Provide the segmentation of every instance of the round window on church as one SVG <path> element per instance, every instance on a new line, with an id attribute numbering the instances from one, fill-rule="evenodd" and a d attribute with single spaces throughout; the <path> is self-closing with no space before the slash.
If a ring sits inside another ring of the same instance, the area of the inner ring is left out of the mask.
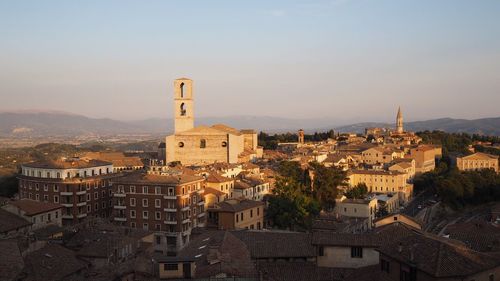
<path id="1" fill-rule="evenodd" d="M 184 148 L 184 143 L 183 142 L 179 142 L 178 145 L 178 146 L 182 148 L 183 146 Z"/>
<path id="2" fill-rule="evenodd" d="M 227 147 L 227 142 L 225 141 L 222 142 L 222 147 Z"/>

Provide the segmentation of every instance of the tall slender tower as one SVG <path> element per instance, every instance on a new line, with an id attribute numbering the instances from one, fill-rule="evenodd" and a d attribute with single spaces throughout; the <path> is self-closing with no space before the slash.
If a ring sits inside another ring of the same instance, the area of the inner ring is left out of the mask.
<path id="1" fill-rule="evenodd" d="M 193 87 L 193 80 L 186 78 L 180 78 L 175 80 L 174 81 L 174 127 L 175 133 L 178 133 L 192 129 L 194 126 L 194 114 Z"/>
<path id="2" fill-rule="evenodd" d="M 298 132 L 298 140 L 299 144 L 304 144 L 304 133 L 303 129 L 300 129 Z"/>
<path id="3" fill-rule="evenodd" d="M 402 113 L 400 108 L 399 106 L 396 121 L 396 131 L 398 134 L 402 134 L 404 132 L 403 125 L 403 118 Z"/>

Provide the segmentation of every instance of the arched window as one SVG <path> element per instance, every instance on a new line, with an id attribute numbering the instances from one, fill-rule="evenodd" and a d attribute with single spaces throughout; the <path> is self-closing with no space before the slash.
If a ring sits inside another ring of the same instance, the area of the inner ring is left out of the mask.
<path id="1" fill-rule="evenodd" d="M 184 96 L 184 85 L 183 81 L 180 85 L 180 97 L 183 98 Z"/>
<path id="2" fill-rule="evenodd" d="M 200 142 L 200 148 L 206 148 L 206 140 L 205 139 L 201 139 Z"/>
<path id="3" fill-rule="evenodd" d="M 186 114 L 185 104 L 183 102 L 180 107 L 180 114 L 181 116 L 185 116 Z"/>

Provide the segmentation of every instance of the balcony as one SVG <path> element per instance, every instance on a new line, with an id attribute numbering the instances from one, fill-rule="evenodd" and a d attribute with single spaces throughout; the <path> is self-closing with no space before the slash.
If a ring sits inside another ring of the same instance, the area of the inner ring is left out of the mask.
<path id="1" fill-rule="evenodd" d="M 113 196 L 116 197 L 126 197 L 126 194 L 124 193 L 113 193 Z"/>
<path id="2" fill-rule="evenodd" d="M 184 207 L 180 210 L 183 211 L 188 211 L 190 208 L 190 206 L 185 206 L 187 207 Z"/>
<path id="3" fill-rule="evenodd" d="M 73 215 L 69 214 L 70 215 L 66 214 L 63 214 L 62 217 L 62 219 L 73 219 L 74 218 Z"/>
<path id="4" fill-rule="evenodd" d="M 73 194 L 73 192 L 71 191 L 61 191 L 60 194 L 62 196 L 72 196 Z"/>
<path id="5" fill-rule="evenodd" d="M 114 221 L 126 222 L 127 221 L 126 217 L 114 217 Z"/>
<path id="6" fill-rule="evenodd" d="M 164 223 L 167 224 L 173 225 L 177 225 L 177 221 L 175 220 L 165 220 Z"/>
<path id="7" fill-rule="evenodd" d="M 87 214 L 85 213 L 80 213 L 82 214 L 78 214 L 77 217 L 78 218 L 82 218 L 87 217 Z"/>
<path id="8" fill-rule="evenodd" d="M 175 200 L 178 198 L 174 195 L 164 195 L 163 198 L 166 199 Z"/>
<path id="9" fill-rule="evenodd" d="M 184 219 L 182 222 L 182 224 L 185 224 L 191 222 L 191 219 L 187 218 L 189 219 Z"/>
<path id="10" fill-rule="evenodd" d="M 196 216 L 199 218 L 203 217 L 207 214 L 204 212 L 200 213 Z"/>
<path id="11" fill-rule="evenodd" d="M 164 211 L 167 212 L 177 212 L 177 209 L 175 208 L 164 208 Z"/>
<path id="12" fill-rule="evenodd" d="M 120 209 L 121 210 L 126 209 L 126 206 L 124 205 L 114 205 L 113 208 L 116 209 Z"/>
<path id="13" fill-rule="evenodd" d="M 196 204 L 200 206 L 201 206 L 205 204 L 205 201 L 200 201 Z"/>
<path id="14" fill-rule="evenodd" d="M 68 208 L 72 208 L 73 207 L 73 203 L 60 203 L 61 205 Z"/>
<path id="15" fill-rule="evenodd" d="M 86 190 L 81 190 L 83 191 L 78 191 L 77 190 L 76 195 L 85 195 L 87 193 Z"/>
<path id="16" fill-rule="evenodd" d="M 83 202 L 78 202 L 76 205 L 76 206 L 81 207 L 82 206 L 86 206 L 87 204 L 87 202 L 85 201 L 81 201 Z"/>

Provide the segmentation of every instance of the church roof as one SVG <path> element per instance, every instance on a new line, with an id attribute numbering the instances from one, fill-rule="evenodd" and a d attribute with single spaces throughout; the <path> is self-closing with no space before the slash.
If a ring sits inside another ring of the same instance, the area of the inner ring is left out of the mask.
<path id="1" fill-rule="evenodd" d="M 240 131 L 236 129 L 223 124 L 216 124 L 211 127 L 218 130 L 221 130 L 234 135 L 241 135 L 241 133 Z"/>
<path id="2" fill-rule="evenodd" d="M 227 132 L 215 128 L 202 125 L 203 126 L 198 126 L 186 131 L 180 132 L 175 135 L 225 135 L 228 133 Z"/>
<path id="3" fill-rule="evenodd" d="M 478 152 L 467 156 L 461 157 L 461 159 L 470 160 L 494 160 L 498 159 L 498 156 L 494 155 L 487 154 L 485 153 Z"/>

